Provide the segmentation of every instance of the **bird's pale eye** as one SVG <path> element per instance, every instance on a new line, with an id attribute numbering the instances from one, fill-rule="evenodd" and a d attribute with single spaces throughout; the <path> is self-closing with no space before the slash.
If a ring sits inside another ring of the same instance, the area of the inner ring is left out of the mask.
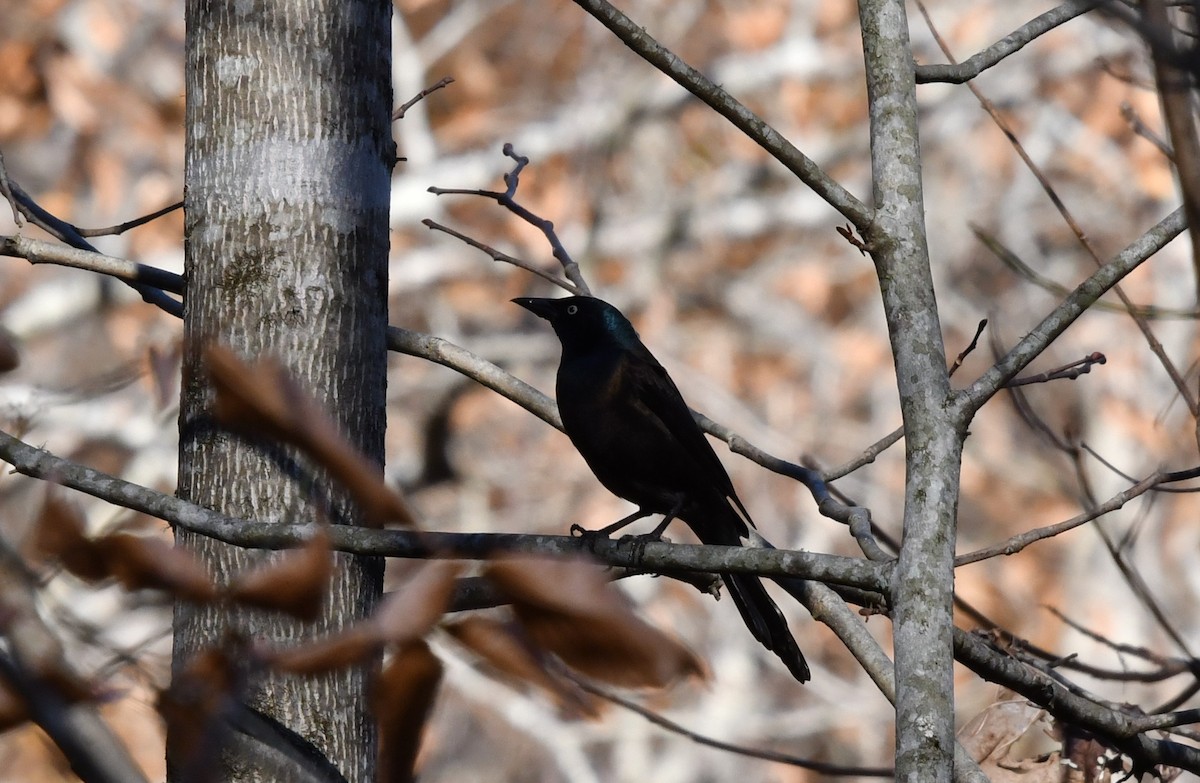
<path id="1" fill-rule="evenodd" d="M 578 311 L 578 305 L 569 305 L 566 310 L 568 315 L 575 315 Z"/>

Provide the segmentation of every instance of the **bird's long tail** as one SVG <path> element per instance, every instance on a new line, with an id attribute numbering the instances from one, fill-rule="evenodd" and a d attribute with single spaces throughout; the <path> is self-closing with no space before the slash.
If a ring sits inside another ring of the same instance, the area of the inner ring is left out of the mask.
<path id="1" fill-rule="evenodd" d="M 811 673 L 804 657 L 789 629 L 783 614 L 771 598 L 760 580 L 754 575 L 726 573 L 721 575 L 730 595 L 749 630 L 760 643 L 779 657 L 797 680 L 802 683 L 810 679 Z"/>
<path id="2" fill-rule="evenodd" d="M 741 573 L 722 573 L 722 578 L 734 603 L 751 633 L 761 644 L 779 657 L 797 681 L 804 683 L 812 677 L 805 658 L 790 631 L 782 612 L 767 592 L 761 580 L 753 575 Z M 759 534 L 741 503 L 735 498 L 722 497 L 706 504 L 684 508 L 680 516 L 704 543 L 759 548 L 774 548 L 772 544 Z"/>

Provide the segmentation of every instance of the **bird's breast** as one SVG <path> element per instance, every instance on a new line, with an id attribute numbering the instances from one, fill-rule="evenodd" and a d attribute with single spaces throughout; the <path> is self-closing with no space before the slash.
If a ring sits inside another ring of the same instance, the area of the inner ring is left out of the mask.
<path id="1" fill-rule="evenodd" d="M 674 506 L 674 499 L 687 490 L 688 479 L 683 473 L 692 463 L 655 414 L 638 398 L 630 378 L 631 371 L 623 362 L 597 359 L 590 361 L 564 362 L 560 367 L 558 382 L 558 403 L 565 431 L 599 480 L 612 492 L 645 508 L 663 512 Z"/>

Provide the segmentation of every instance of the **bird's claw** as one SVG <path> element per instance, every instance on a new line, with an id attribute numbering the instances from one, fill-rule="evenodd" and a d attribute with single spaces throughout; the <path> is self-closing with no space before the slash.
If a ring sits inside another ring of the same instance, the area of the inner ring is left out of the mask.
<path id="1" fill-rule="evenodd" d="M 594 539 L 609 538 L 608 534 L 602 530 L 594 530 L 583 527 L 577 523 L 573 523 L 569 529 L 569 533 L 572 537 L 576 537 L 588 539 Z"/>
<path id="2" fill-rule="evenodd" d="M 585 528 L 578 524 L 572 524 L 569 529 L 570 536 L 579 538 L 585 547 L 593 552 L 596 542 L 612 540 L 610 536 L 605 530 L 594 530 Z"/>
<path id="3" fill-rule="evenodd" d="M 640 568 L 644 556 L 646 544 L 662 542 L 664 540 L 662 535 L 654 532 L 649 533 L 635 534 L 629 534 L 622 536 L 619 540 L 619 544 L 629 546 L 631 550 L 632 560 L 635 568 Z"/>
<path id="4" fill-rule="evenodd" d="M 626 534 L 618 540 L 623 543 L 637 543 L 643 546 L 648 543 L 656 543 L 664 540 L 662 535 L 651 532 L 652 533 Z"/>

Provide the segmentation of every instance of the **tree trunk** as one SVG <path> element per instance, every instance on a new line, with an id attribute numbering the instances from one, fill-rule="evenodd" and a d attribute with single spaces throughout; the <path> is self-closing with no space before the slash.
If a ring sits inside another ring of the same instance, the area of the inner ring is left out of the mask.
<path id="1" fill-rule="evenodd" d="M 249 444 L 213 426 L 211 388 L 201 363 L 201 350 L 212 342 L 227 345 L 250 359 L 274 356 L 329 410 L 351 442 L 382 466 L 385 421 L 386 319 L 389 181 L 394 155 L 390 132 L 390 4 L 384 0 L 268 0 L 251 4 L 187 0 L 186 306 L 178 494 L 183 498 L 237 517 L 285 522 L 313 521 L 319 504 L 329 502 L 335 521 L 354 523 L 355 512 L 328 481 L 290 451 L 271 444 Z M 353 782 L 375 778 L 375 729 L 363 699 L 367 673 L 358 669 L 318 678 L 269 677 L 249 702 L 311 741 Z M 176 605 L 173 667 L 177 672 L 196 651 L 217 643 L 228 629 L 282 643 L 311 638 L 360 618 L 374 607 L 382 590 L 381 560 L 340 557 L 324 614 L 315 624 L 302 624 L 275 615 Z M 194 550 L 221 581 L 263 556 L 180 531 L 177 542 Z M 247 753 L 228 758 L 224 777 L 241 780 L 278 779 Z M 182 772 L 168 736 L 168 764 L 173 780 Z"/>

